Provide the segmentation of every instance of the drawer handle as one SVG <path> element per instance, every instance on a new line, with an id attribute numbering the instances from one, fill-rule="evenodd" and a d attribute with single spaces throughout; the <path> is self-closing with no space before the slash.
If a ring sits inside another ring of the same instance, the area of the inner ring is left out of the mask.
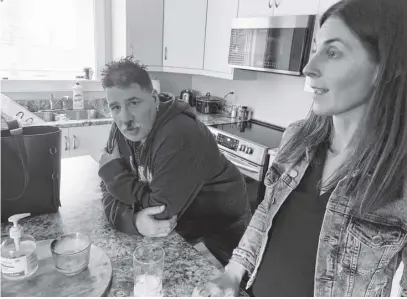
<path id="1" fill-rule="evenodd" d="M 65 151 L 68 151 L 68 137 L 66 136 L 64 136 L 65 140 Z"/>
<path id="2" fill-rule="evenodd" d="M 77 137 L 74 135 L 73 134 L 74 144 L 74 149 L 77 149 L 77 145 L 76 144 Z"/>

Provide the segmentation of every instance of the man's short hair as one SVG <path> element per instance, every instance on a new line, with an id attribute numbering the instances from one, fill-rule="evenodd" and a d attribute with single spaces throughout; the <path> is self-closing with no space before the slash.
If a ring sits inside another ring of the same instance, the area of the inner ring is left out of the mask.
<path id="1" fill-rule="evenodd" d="M 102 85 L 104 89 L 112 87 L 126 88 L 127 87 L 134 83 L 139 85 L 142 89 L 149 92 L 153 91 L 153 87 L 152 82 L 146 70 L 146 66 L 142 64 L 131 55 L 124 58 L 108 63 L 101 73 L 102 77 Z"/>

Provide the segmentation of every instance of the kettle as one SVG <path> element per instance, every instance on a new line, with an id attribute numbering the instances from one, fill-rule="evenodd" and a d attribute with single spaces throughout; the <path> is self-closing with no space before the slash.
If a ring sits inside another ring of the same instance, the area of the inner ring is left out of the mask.
<path id="1" fill-rule="evenodd" d="M 196 106 L 196 98 L 195 94 L 193 90 L 185 89 L 186 90 L 182 90 L 180 96 L 180 100 L 185 102 L 189 104 L 192 107 Z"/>

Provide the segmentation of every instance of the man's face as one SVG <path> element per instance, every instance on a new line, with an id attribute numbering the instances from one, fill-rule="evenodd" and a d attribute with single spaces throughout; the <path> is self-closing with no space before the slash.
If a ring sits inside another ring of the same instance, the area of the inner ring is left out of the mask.
<path id="1" fill-rule="evenodd" d="M 143 89 L 137 84 L 133 83 L 128 87 L 124 88 L 114 87 L 106 88 L 106 97 L 114 120 L 119 129 L 128 140 L 136 142 L 145 140 L 152 128 L 156 117 L 157 105 L 158 97 L 153 92 L 149 92 Z"/>

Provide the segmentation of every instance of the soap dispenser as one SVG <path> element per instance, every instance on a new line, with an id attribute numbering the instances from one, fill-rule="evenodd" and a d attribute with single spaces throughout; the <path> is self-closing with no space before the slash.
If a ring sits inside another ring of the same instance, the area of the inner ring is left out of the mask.
<path id="1" fill-rule="evenodd" d="M 80 85 L 79 81 L 76 81 L 76 82 L 72 89 L 73 89 L 73 109 L 76 110 L 83 110 L 84 108 L 84 100 L 83 89 L 82 85 Z"/>
<path id="2" fill-rule="evenodd" d="M 36 253 L 36 244 L 35 240 L 31 235 L 23 234 L 23 227 L 17 222 L 21 219 L 30 216 L 29 212 L 24 214 L 17 214 L 10 217 L 7 219 L 14 224 L 10 229 L 9 233 L 10 237 L 3 242 L 1 246 L 1 270 L 3 278 L 11 280 L 20 280 L 28 277 L 34 274 L 38 268 L 38 261 Z"/>

